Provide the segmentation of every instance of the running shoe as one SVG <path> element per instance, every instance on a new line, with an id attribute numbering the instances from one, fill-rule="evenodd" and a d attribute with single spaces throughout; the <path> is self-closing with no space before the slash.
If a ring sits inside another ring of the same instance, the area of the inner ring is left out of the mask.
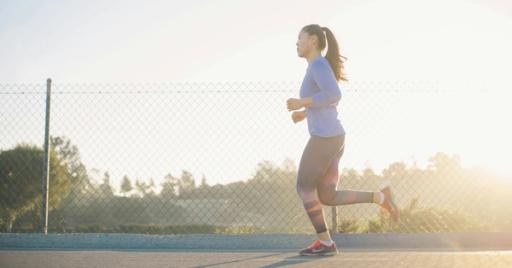
<path id="1" fill-rule="evenodd" d="M 316 239 L 316 240 L 312 242 L 312 244 L 307 247 L 308 248 L 302 249 L 299 253 L 300 255 L 305 256 L 328 256 L 335 255 L 339 252 L 338 251 L 336 247 L 336 244 L 333 242 L 331 246 L 327 246 L 322 243 L 319 239 Z"/>
<path id="2" fill-rule="evenodd" d="M 396 221 L 400 218 L 400 210 L 398 206 L 394 201 L 394 196 L 390 186 L 390 182 L 388 181 L 382 181 L 379 186 L 380 192 L 384 193 L 384 202 L 381 204 L 379 204 L 380 207 L 388 212 L 393 220 Z"/>

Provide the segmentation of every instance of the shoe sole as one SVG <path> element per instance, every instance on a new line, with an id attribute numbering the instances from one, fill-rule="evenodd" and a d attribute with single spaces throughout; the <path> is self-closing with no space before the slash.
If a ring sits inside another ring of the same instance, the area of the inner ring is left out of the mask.
<path id="1" fill-rule="evenodd" d="M 302 256 L 330 256 L 338 254 L 338 252 L 328 252 L 324 253 L 298 253 Z"/>

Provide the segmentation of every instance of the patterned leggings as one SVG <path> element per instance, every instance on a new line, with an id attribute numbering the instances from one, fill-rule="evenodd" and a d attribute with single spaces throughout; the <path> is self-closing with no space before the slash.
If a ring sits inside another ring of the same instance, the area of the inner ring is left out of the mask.
<path id="1" fill-rule="evenodd" d="M 307 214 L 311 221 L 317 234 L 327 231 L 322 204 L 332 206 L 360 203 L 373 203 L 373 191 L 337 190 L 337 186 L 339 177 L 338 172 L 338 167 L 339 161 L 344 152 L 345 134 L 329 137 L 322 137 L 311 134 L 301 158 L 298 170 L 296 189 L 302 201 Z"/>

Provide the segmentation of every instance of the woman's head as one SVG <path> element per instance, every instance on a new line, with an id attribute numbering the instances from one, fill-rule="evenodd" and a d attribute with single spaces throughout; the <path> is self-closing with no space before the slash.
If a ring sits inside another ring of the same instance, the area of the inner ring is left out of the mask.
<path id="1" fill-rule="evenodd" d="M 334 73 L 337 80 L 342 80 L 347 81 L 343 72 L 343 62 L 342 58 L 346 60 L 344 56 L 340 55 L 338 43 L 332 32 L 326 27 L 322 27 L 317 24 L 311 24 L 303 27 L 299 34 L 297 44 L 297 52 L 300 57 L 306 57 L 320 53 L 327 47 L 328 49 L 325 57 L 328 61 Z"/>

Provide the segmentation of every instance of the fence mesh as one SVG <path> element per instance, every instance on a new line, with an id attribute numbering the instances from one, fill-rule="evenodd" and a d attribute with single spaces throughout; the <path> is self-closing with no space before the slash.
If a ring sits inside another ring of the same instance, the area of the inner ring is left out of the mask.
<path id="1" fill-rule="evenodd" d="M 286 107 L 286 99 L 298 96 L 299 82 L 231 82 L 227 83 L 66 84 L 52 83 L 50 129 L 50 182 L 48 232 L 214 233 L 314 232 L 295 188 L 298 161 L 309 136 L 305 121 L 294 124 Z M 396 223 L 375 204 L 356 204 L 334 207 L 324 206 L 326 223 L 335 232 L 512 231 L 509 205 L 512 200 L 512 179 L 484 169 L 463 165 L 465 154 L 479 148 L 473 139 L 476 135 L 487 134 L 477 140 L 491 139 L 500 131 L 499 124 L 486 123 L 489 128 L 479 132 L 474 129 L 474 121 L 501 120 L 503 106 L 496 107 L 497 97 L 490 101 L 488 92 L 475 90 L 463 92 L 437 82 L 395 82 L 351 83 L 342 86 L 342 99 L 338 107 L 339 117 L 347 132 L 345 152 L 341 160 L 338 189 L 355 189 L 376 191 L 380 180 L 389 180 L 402 211 L 402 218 Z M 3 232 L 38 232 L 41 224 L 41 180 L 43 173 L 46 84 L 0 84 L 0 226 Z M 492 103 L 485 114 L 476 110 L 482 102 Z M 499 154 L 486 156 L 499 162 L 503 160 Z"/>

